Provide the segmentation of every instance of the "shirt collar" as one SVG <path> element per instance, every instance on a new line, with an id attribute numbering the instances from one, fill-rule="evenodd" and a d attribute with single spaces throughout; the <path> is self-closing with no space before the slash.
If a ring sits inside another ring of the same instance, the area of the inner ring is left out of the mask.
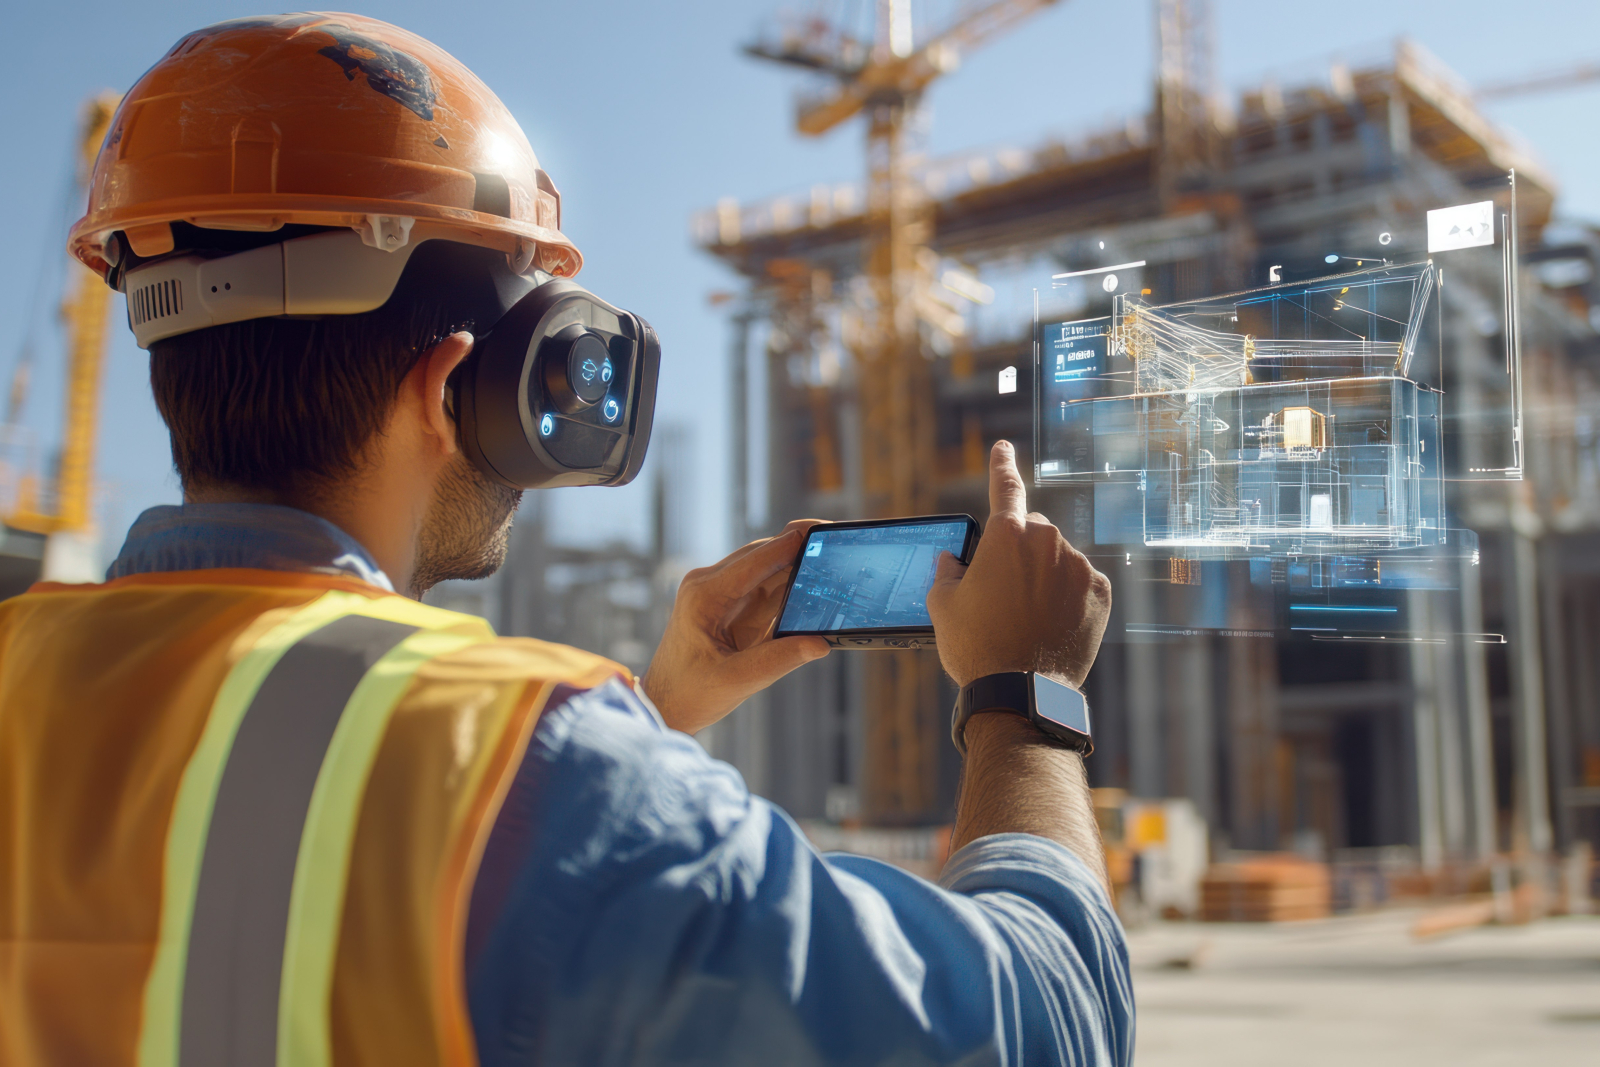
<path id="1" fill-rule="evenodd" d="M 392 583 L 360 543 L 334 524 L 308 512 L 286 506 L 244 503 L 161 505 L 145 510 L 131 527 L 121 551 L 106 573 L 109 580 L 145 573 L 223 568 L 239 568 L 349 575 L 393 593 Z"/>

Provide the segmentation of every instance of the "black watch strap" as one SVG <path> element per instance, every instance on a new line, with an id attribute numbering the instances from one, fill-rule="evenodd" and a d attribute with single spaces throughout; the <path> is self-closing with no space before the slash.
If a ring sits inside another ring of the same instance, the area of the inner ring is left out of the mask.
<path id="1" fill-rule="evenodd" d="M 1007 712 L 1027 719 L 1046 736 L 1063 746 L 1086 755 L 1092 752 L 1087 705 L 1079 692 L 1053 679 L 1041 678 L 1038 682 L 1077 703 L 1076 714 L 1066 718 L 1075 725 L 1066 725 L 1059 715 L 1041 714 L 1037 706 L 1034 672 L 1003 672 L 976 679 L 961 689 L 952 718 L 952 739 L 960 754 L 966 755 L 964 735 L 966 724 L 972 715 L 988 712 Z"/>

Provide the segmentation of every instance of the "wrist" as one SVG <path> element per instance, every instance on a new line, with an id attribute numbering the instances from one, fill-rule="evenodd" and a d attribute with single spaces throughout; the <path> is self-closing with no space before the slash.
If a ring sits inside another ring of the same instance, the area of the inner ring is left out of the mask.
<path id="1" fill-rule="evenodd" d="M 966 761 L 971 762 L 982 762 L 985 757 L 1003 750 L 1032 749 L 1057 753 L 1064 757 L 1071 757 L 1081 763 L 1082 755 L 1051 738 L 1026 719 L 1016 715 L 991 713 L 973 716 L 967 723 L 964 732 L 967 748 Z"/>
<path id="2" fill-rule="evenodd" d="M 1004 714 L 974 715 L 965 725 L 965 736 L 968 748 L 968 759 L 974 758 L 983 748 L 1001 745 L 1030 744 L 1048 744 L 1048 738 L 1032 724 L 1020 716 Z"/>
<path id="3" fill-rule="evenodd" d="M 995 674 L 1030 671 L 1075 688 L 1081 688 L 1088 672 L 1087 668 L 1080 670 L 1049 669 L 1027 662 L 1010 662 L 1000 661 L 994 664 L 970 665 L 958 671 L 946 666 L 946 671 L 959 689 L 980 678 Z"/>
<path id="4" fill-rule="evenodd" d="M 952 713 L 951 738 L 958 751 L 967 755 L 966 727 L 972 722 L 993 715 L 1007 715 L 1023 721 L 1050 743 L 1086 754 L 1093 751 L 1090 710 L 1082 692 L 1056 675 L 1033 671 L 1010 671 L 982 677 L 963 686 Z"/>
<path id="5" fill-rule="evenodd" d="M 967 665 L 961 671 L 947 670 L 958 689 L 962 688 L 981 678 L 991 675 L 1034 670 L 1032 663 L 1022 661 L 1008 662 L 1003 660 L 990 663 Z"/>

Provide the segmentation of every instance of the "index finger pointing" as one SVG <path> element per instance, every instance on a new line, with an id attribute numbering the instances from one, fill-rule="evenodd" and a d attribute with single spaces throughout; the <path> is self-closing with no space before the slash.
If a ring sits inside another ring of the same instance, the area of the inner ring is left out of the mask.
<path id="1" fill-rule="evenodd" d="M 1026 522 L 1026 493 L 1023 481 L 1016 465 L 1014 448 L 1009 441 L 1001 440 L 994 445 L 990 459 L 990 519 L 1005 516 L 1020 525 Z"/>

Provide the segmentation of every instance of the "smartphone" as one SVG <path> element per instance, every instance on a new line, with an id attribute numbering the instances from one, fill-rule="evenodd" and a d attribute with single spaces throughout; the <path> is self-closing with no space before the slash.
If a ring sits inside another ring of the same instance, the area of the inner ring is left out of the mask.
<path id="1" fill-rule="evenodd" d="M 817 635 L 836 647 L 910 649 L 935 646 L 934 633 L 926 602 L 940 552 L 949 551 L 964 563 L 969 563 L 979 536 L 978 524 L 970 515 L 954 514 L 901 519 L 820 524 L 810 529 L 780 612 L 774 637 Z"/>

